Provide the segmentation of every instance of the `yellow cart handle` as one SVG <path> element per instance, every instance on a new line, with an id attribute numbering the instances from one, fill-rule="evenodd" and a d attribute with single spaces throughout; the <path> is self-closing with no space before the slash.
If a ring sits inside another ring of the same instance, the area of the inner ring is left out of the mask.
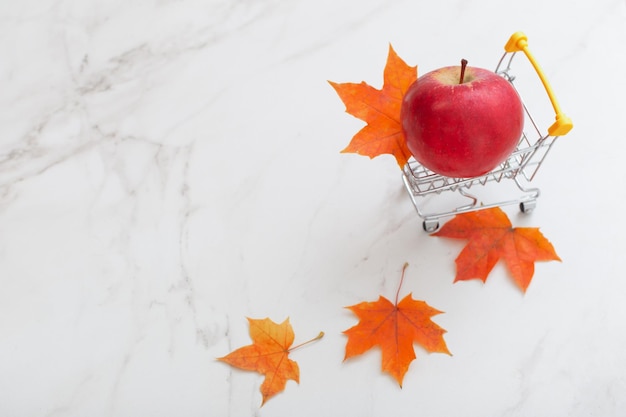
<path id="1" fill-rule="evenodd" d="M 529 50 L 528 46 L 527 37 L 523 32 L 516 32 L 509 39 L 504 48 L 506 52 L 510 53 L 522 51 L 535 69 L 546 91 L 556 114 L 556 122 L 547 129 L 550 136 L 562 136 L 568 133 L 573 127 L 572 120 L 563 113 L 562 113 L 552 89 L 545 76 L 534 57 Z"/>

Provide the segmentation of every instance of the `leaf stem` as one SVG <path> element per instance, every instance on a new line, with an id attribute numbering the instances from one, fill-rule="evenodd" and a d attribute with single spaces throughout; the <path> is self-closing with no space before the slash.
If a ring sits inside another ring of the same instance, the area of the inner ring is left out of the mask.
<path id="1" fill-rule="evenodd" d="M 405 263 L 402 270 L 400 282 L 398 287 L 395 299 L 395 305 L 397 305 L 398 304 L 398 300 L 401 287 L 403 283 L 405 274 L 405 271 L 409 265 L 408 262 L 405 262 Z"/>
<path id="2" fill-rule="evenodd" d="M 309 340 L 294 346 L 293 346 L 287 350 L 290 352 L 299 348 L 323 338 L 325 334 L 323 331 L 320 331 L 318 335 L 315 337 Z"/>

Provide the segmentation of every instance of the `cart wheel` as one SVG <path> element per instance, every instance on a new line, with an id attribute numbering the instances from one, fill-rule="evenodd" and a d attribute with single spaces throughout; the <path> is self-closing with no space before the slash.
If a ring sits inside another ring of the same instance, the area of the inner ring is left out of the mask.
<path id="1" fill-rule="evenodd" d="M 519 205 L 520 211 L 523 213 L 530 213 L 534 210 L 536 206 L 536 201 L 534 200 L 530 200 L 532 201 L 521 202 Z"/>
<path id="2" fill-rule="evenodd" d="M 423 229 L 428 233 L 432 233 L 438 230 L 439 226 L 439 222 L 436 220 L 424 220 L 423 223 Z"/>

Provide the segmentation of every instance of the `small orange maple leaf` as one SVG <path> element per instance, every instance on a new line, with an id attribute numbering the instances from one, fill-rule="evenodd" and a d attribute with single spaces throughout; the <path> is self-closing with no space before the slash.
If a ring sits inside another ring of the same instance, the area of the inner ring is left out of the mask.
<path id="1" fill-rule="evenodd" d="M 499 207 L 460 214 L 444 224 L 440 230 L 432 235 L 435 236 L 469 240 L 456 259 L 457 268 L 455 281 L 475 279 L 480 279 L 485 282 L 489 274 L 499 259 L 503 259 L 516 284 L 525 292 L 534 274 L 534 262 L 539 261 L 561 261 L 553 246 L 543 235 L 538 228 L 520 227 L 513 228 L 508 216 Z"/>
<path id="2" fill-rule="evenodd" d="M 450 353 L 443 338 L 445 330 L 430 320 L 431 317 L 442 312 L 431 307 L 423 301 L 413 299 L 410 293 L 398 303 L 398 297 L 405 271 L 408 264 L 404 265 L 402 276 L 394 304 L 382 295 L 376 302 L 364 302 L 348 307 L 359 319 L 359 323 L 344 332 L 348 337 L 344 360 L 363 353 L 375 346 L 379 346 L 382 351 L 382 370 L 394 377 L 402 388 L 403 376 L 408 370 L 410 363 L 416 358 L 413 343 L 417 342 L 429 352 Z"/>
<path id="3" fill-rule="evenodd" d="M 417 66 L 408 66 L 396 53 L 390 44 L 386 66 L 384 70 L 384 81 L 382 90 L 378 90 L 364 82 L 358 83 L 339 83 L 329 82 L 336 91 L 346 106 L 346 112 L 366 122 L 366 126 L 359 131 L 352 139 L 349 145 L 340 152 L 344 153 L 355 153 L 373 158 L 382 154 L 392 154 L 402 170 L 411 155 L 405 141 L 401 126 L 400 116 L 402 100 L 409 87 L 417 78 Z"/>
<path id="4" fill-rule="evenodd" d="M 284 390 L 287 380 L 293 380 L 299 384 L 299 368 L 296 362 L 288 358 L 288 354 L 293 350 L 306 344 L 323 337 L 323 331 L 314 339 L 290 348 L 294 338 L 294 333 L 288 318 L 279 325 L 268 318 L 262 319 L 254 319 L 248 318 L 250 329 L 250 334 L 253 344 L 242 347 L 218 359 L 240 369 L 254 371 L 266 376 L 260 388 L 262 395 L 262 405 L 271 397 Z"/>

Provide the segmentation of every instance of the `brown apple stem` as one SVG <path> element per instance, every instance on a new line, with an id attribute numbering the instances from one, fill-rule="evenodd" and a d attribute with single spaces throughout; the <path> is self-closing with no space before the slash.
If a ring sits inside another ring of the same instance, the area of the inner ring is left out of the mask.
<path id="1" fill-rule="evenodd" d="M 466 59 L 462 59 L 461 62 L 461 68 L 460 79 L 459 84 L 462 84 L 464 82 L 464 78 L 466 67 L 468 62 Z"/>

